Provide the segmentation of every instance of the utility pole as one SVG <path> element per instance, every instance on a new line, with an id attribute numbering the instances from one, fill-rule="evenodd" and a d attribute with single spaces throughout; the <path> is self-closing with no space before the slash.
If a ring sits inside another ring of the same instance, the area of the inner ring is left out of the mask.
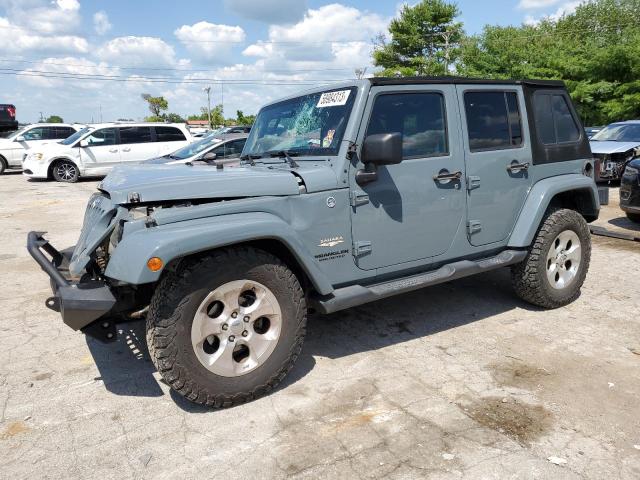
<path id="1" fill-rule="evenodd" d="M 99 104 L 100 123 L 103 123 L 103 119 L 102 110 L 101 104 Z"/>
<path id="2" fill-rule="evenodd" d="M 44 112 L 39 112 L 40 114 L 40 121 L 41 123 L 44 122 L 43 113 Z"/>
<path id="3" fill-rule="evenodd" d="M 367 69 L 367 67 L 363 67 L 365 68 L 356 68 L 355 70 L 355 74 L 357 79 L 362 79 L 366 73 Z"/>
<path id="4" fill-rule="evenodd" d="M 213 127 L 211 123 L 211 109 L 210 94 L 211 88 L 212 87 L 208 86 L 202 89 L 207 93 L 208 104 L 207 102 L 207 104 L 208 120 L 210 128 L 214 128 Z"/>
<path id="5" fill-rule="evenodd" d="M 441 34 L 443 36 L 445 44 L 445 75 L 449 74 L 450 52 L 450 39 L 452 35 L 455 32 L 451 31 L 446 31 Z"/>
<path id="6" fill-rule="evenodd" d="M 222 111 L 221 111 L 223 122 L 223 127 L 225 122 L 224 111 L 224 82 L 221 81 L 221 101 Z"/>

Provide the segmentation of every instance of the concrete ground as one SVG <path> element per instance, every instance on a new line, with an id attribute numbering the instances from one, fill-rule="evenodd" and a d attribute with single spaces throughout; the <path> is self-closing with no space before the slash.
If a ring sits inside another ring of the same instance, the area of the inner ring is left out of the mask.
<path id="1" fill-rule="evenodd" d="M 640 224 L 633 222 L 627 218 L 626 214 L 619 208 L 620 197 L 619 194 L 619 187 L 612 185 L 609 189 L 609 204 L 601 206 L 601 211 L 599 219 L 592 224 L 614 234 L 620 234 L 635 238 L 640 241 Z"/>
<path id="2" fill-rule="evenodd" d="M 580 298 L 570 306 L 553 311 L 537 310 L 518 300 L 512 292 L 507 270 L 476 276 L 325 317 L 311 317 L 303 355 L 279 390 L 250 404 L 216 412 L 200 408 L 175 395 L 160 379 L 146 353 L 142 324 L 128 324 L 116 345 L 102 345 L 68 329 L 43 303 L 49 292 L 48 280 L 28 256 L 24 245 L 28 230 L 46 230 L 54 246 L 70 246 L 77 238 L 86 201 L 97 182 L 89 181 L 70 185 L 26 181 L 19 173 L 0 177 L 0 346 L 0 478 L 155 478 L 318 478 L 569 479 L 640 479 L 640 245 L 595 236 L 590 272 Z"/>

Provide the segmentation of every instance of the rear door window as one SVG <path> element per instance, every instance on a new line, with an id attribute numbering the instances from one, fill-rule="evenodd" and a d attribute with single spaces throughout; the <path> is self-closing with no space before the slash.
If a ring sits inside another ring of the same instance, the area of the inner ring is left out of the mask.
<path id="1" fill-rule="evenodd" d="M 151 127 L 143 126 L 133 126 L 129 127 L 120 127 L 120 144 L 132 144 L 147 143 L 152 142 L 152 138 Z"/>
<path id="2" fill-rule="evenodd" d="M 470 151 L 492 150 L 518 147 L 522 145 L 522 133 L 520 112 L 516 92 L 494 91 L 480 91 L 476 92 L 465 92 L 464 99 Z"/>
<path id="3" fill-rule="evenodd" d="M 186 141 L 186 137 L 181 130 L 175 127 L 163 126 L 155 126 L 156 137 L 156 141 L 159 142 L 185 141 Z"/>

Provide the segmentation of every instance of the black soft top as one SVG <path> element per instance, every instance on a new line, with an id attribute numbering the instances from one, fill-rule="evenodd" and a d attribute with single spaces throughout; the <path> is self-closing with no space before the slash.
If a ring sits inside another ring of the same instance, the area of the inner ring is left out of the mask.
<path id="1" fill-rule="evenodd" d="M 511 80 L 487 79 L 474 78 L 451 76 L 414 76 L 412 77 L 374 77 L 369 79 L 372 86 L 399 85 L 428 84 L 478 84 L 501 85 L 525 85 L 534 87 L 557 88 L 565 88 L 564 82 L 560 80 L 541 80 L 533 79 Z"/>

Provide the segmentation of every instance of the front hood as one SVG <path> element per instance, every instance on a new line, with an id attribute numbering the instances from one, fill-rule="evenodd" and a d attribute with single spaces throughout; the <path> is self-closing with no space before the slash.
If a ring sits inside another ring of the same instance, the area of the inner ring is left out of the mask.
<path id="1" fill-rule="evenodd" d="M 237 198 L 280 195 L 297 195 L 300 191 L 297 178 L 290 170 L 280 169 L 271 169 L 261 166 L 218 169 L 209 165 L 196 166 L 182 165 L 147 165 L 140 164 L 115 167 L 98 187 L 109 194 L 113 203 L 118 204 L 129 203 L 129 195 L 136 192 L 140 202 L 155 202 L 169 200 L 182 200 L 228 198 Z"/>
<path id="2" fill-rule="evenodd" d="M 599 154 L 605 154 L 622 153 L 632 149 L 640 146 L 640 142 L 629 142 L 607 141 L 591 141 L 590 145 L 592 153 Z"/>

